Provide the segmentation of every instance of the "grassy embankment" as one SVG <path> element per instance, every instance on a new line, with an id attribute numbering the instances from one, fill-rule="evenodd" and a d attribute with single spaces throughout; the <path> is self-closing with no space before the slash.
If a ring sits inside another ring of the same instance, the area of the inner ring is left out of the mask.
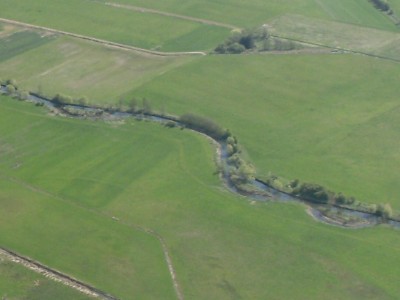
<path id="1" fill-rule="evenodd" d="M 51 300 L 55 299 L 66 300 L 74 299 L 81 300 L 87 300 L 91 298 L 59 283 L 54 282 L 51 280 L 30 270 L 28 270 L 24 267 L 8 260 L 0 255 L 0 298 L 5 299 L 22 300 L 26 299 L 33 300 Z"/>
<path id="2" fill-rule="evenodd" d="M 179 281 L 186 297 L 193 299 L 229 299 L 233 297 L 250 299 L 304 299 L 343 299 L 368 298 L 390 299 L 398 295 L 399 258 L 398 232 L 384 227 L 355 231 L 319 224 L 306 215 L 301 204 L 253 204 L 222 189 L 220 180 L 214 174 L 214 149 L 204 137 L 185 130 L 168 129 L 146 122 L 119 124 L 57 118 L 45 115 L 45 110 L 1 96 L 0 125 L 2 167 L 0 244 L 66 272 L 124 299 L 143 298 L 173 298 L 172 288 L 157 241 L 99 213 L 118 217 L 124 222 L 152 228 L 163 236 L 170 250 Z"/>

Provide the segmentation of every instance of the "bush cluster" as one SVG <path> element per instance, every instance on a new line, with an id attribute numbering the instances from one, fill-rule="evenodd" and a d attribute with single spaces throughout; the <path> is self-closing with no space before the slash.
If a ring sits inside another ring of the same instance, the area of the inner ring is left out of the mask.
<path id="1" fill-rule="evenodd" d="M 387 1 L 385 0 L 370 0 L 370 1 L 376 8 L 385 12 L 386 12 L 390 13 L 392 11 Z"/>
<path id="2" fill-rule="evenodd" d="M 266 27 L 263 27 L 255 29 L 238 31 L 234 31 L 230 37 L 223 43 L 217 46 L 214 50 L 215 53 L 222 54 L 238 54 L 242 53 L 246 51 L 252 51 L 256 50 L 263 51 L 284 51 L 293 50 L 299 47 L 299 44 L 292 41 L 271 36 L 267 31 Z"/>
<path id="3" fill-rule="evenodd" d="M 223 43 L 217 46 L 214 51 L 220 54 L 239 54 L 247 50 L 256 48 L 256 41 L 260 39 L 259 33 L 255 30 L 244 30 L 239 32 L 235 32 Z"/>
<path id="4" fill-rule="evenodd" d="M 0 80 L 0 84 L 6 87 L 6 93 L 12 97 L 21 100 L 27 100 L 29 97 L 29 92 L 19 89 L 17 83 L 15 79 L 9 79 L 7 80 Z"/>
<path id="5" fill-rule="evenodd" d="M 236 186 L 240 186 L 254 180 L 255 176 L 255 170 L 253 166 L 246 162 L 240 157 L 240 153 L 236 138 L 229 135 L 226 139 L 226 151 L 228 156 L 227 161 L 229 168 L 229 178 Z"/>
<path id="6" fill-rule="evenodd" d="M 178 120 L 187 127 L 204 133 L 218 140 L 223 140 L 228 136 L 228 132 L 213 121 L 205 117 L 200 116 L 193 114 L 190 113 L 182 115 Z"/>

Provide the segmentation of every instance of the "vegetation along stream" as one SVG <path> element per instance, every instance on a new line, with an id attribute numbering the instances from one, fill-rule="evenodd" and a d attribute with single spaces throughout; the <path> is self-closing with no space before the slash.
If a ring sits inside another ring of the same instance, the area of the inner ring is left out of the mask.
<path id="1" fill-rule="evenodd" d="M 369 227 L 384 223 L 396 228 L 400 228 L 400 221 L 392 218 L 384 219 L 375 213 L 333 204 L 319 203 L 314 203 L 303 198 L 284 192 L 272 187 L 265 181 L 256 177 L 247 181 L 245 190 L 232 179 L 231 168 L 232 164 L 230 152 L 231 152 L 229 138 L 221 138 L 214 134 L 192 125 L 190 121 L 186 121 L 183 117 L 179 118 L 175 116 L 154 113 L 149 111 L 123 111 L 116 109 L 110 109 L 85 105 L 73 104 L 67 104 L 47 98 L 31 92 L 26 94 L 23 100 L 44 106 L 62 115 L 71 117 L 110 120 L 119 120 L 133 117 L 142 120 L 146 120 L 159 123 L 169 127 L 187 127 L 210 138 L 216 144 L 218 156 L 217 163 L 220 175 L 226 186 L 230 191 L 239 194 L 248 198 L 252 201 L 261 201 L 300 202 L 306 204 L 308 214 L 316 220 L 325 223 L 337 226 L 349 228 L 362 228 Z M 11 94 L 6 85 L 1 85 L 0 92 L 4 94 Z"/>

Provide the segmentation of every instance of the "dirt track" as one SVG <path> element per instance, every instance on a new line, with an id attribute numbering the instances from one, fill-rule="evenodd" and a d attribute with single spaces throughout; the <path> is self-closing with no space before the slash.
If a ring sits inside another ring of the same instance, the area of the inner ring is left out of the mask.
<path id="1" fill-rule="evenodd" d="M 34 25 L 26 23 L 8 19 L 0 18 L 0 22 L 2 22 L 19 26 L 33 29 L 42 30 L 54 33 L 73 37 L 81 39 L 90 41 L 104 45 L 126 50 L 136 51 L 136 52 L 149 54 L 159 56 L 182 56 L 203 55 L 208 55 L 204 52 L 199 51 L 189 52 L 165 52 L 155 51 L 137 47 L 122 44 L 96 38 L 82 35 L 69 32 L 63 31 L 41 26 Z"/>

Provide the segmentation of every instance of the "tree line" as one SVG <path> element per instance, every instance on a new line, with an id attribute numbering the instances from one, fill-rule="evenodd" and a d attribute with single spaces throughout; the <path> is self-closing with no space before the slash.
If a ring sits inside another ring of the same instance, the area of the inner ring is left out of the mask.
<path id="1" fill-rule="evenodd" d="M 354 197 L 345 195 L 342 193 L 337 193 L 329 190 L 323 186 L 318 184 L 304 182 L 302 183 L 297 179 L 290 181 L 285 185 L 276 175 L 269 175 L 266 181 L 267 184 L 276 189 L 282 191 L 309 202 L 319 204 L 336 205 L 342 207 L 350 207 L 363 206 L 365 211 L 386 219 L 393 217 L 393 211 L 390 204 L 367 204 L 361 203 Z"/>
<path id="2" fill-rule="evenodd" d="M 259 28 L 239 30 L 233 31 L 231 36 L 228 37 L 224 42 L 220 44 L 214 49 L 214 53 L 219 54 L 239 54 L 244 52 L 259 51 L 287 51 L 296 49 L 301 46 L 293 41 L 291 41 L 275 37 L 269 34 L 266 27 L 263 26 Z"/>

